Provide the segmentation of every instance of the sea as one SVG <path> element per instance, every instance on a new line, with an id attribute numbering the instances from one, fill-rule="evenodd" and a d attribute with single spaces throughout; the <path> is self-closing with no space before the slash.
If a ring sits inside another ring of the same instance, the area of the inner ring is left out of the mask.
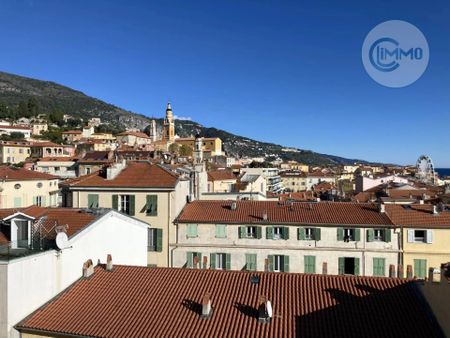
<path id="1" fill-rule="evenodd" d="M 449 176 L 450 176 L 450 168 L 435 168 L 435 170 L 439 175 L 440 177 Z"/>

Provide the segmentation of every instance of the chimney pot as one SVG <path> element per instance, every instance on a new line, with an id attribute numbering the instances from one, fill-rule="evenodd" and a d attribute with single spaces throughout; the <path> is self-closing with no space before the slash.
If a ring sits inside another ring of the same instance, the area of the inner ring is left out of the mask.
<path id="1" fill-rule="evenodd" d="M 385 205 L 384 204 L 380 204 L 380 209 L 379 207 L 380 213 L 385 213 Z"/>
<path id="2" fill-rule="evenodd" d="M 88 259 L 83 265 L 83 277 L 86 278 L 90 277 L 94 272 L 94 267 L 93 263 L 91 259 Z"/>
<path id="3" fill-rule="evenodd" d="M 237 203 L 233 201 L 231 204 L 231 210 L 236 210 L 237 208 Z"/>
<path id="4" fill-rule="evenodd" d="M 112 258 L 111 254 L 108 254 L 107 257 L 106 267 L 106 271 L 112 271 L 113 269 L 113 265 Z"/>
<path id="5" fill-rule="evenodd" d="M 202 311 L 201 318 L 206 319 L 210 318 L 212 314 L 213 310 L 211 306 L 211 296 L 209 292 L 206 292 L 202 299 Z"/>

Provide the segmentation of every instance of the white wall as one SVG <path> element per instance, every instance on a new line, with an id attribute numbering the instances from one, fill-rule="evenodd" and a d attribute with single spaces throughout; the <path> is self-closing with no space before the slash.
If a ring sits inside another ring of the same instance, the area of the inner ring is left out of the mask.
<path id="1" fill-rule="evenodd" d="M 108 254 L 112 254 L 113 264 L 147 266 L 147 225 L 141 222 L 113 211 L 111 211 L 96 221 L 90 226 L 70 240 L 71 248 L 60 251 L 51 250 L 43 253 L 25 257 L 7 262 L 0 262 L 0 283 L 7 275 L 7 285 L 0 284 L 0 296 L 6 288 L 7 298 L 0 298 L 0 315 L 6 303 L 7 310 L 6 323 L 9 329 L 28 315 L 81 277 L 83 263 L 90 258 L 96 266 L 98 260 L 104 263 Z M 3 317 L 0 321 L 0 337 L 18 337 L 18 333 L 13 328 L 8 336 Z"/>

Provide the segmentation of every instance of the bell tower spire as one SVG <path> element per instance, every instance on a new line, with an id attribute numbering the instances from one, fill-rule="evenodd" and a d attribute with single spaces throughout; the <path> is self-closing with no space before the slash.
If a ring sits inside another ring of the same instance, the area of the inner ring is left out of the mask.
<path id="1" fill-rule="evenodd" d="M 166 109 L 166 114 L 164 122 L 164 129 L 163 138 L 167 143 L 171 143 L 174 141 L 175 135 L 175 127 L 174 123 L 173 114 L 170 101 L 168 103 Z"/>

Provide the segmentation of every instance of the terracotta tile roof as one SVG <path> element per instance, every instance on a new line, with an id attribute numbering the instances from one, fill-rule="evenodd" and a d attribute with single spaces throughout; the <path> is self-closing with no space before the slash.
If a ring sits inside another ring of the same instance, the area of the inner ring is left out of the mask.
<path id="1" fill-rule="evenodd" d="M 26 141 L 0 141 L 0 145 L 3 146 L 7 146 L 12 147 L 10 146 L 25 147 L 30 147 L 30 142 Z"/>
<path id="2" fill-rule="evenodd" d="M 47 141 L 43 141 L 45 142 L 33 142 L 31 143 L 31 147 L 64 147 L 63 145 L 57 144 L 53 142 Z"/>
<path id="3" fill-rule="evenodd" d="M 54 239 L 56 235 L 55 227 L 66 225 L 66 232 L 69 238 L 76 234 L 87 226 L 96 219 L 104 214 L 100 213 L 96 214 L 88 213 L 81 209 L 67 208 L 44 208 L 32 205 L 34 206 L 23 208 L 16 208 L 0 209 L 0 219 L 2 220 L 19 212 L 32 217 L 37 221 L 40 217 L 45 217 L 45 221 L 43 223 L 42 234 L 48 239 Z M 9 243 L 7 236 L 0 231 L 0 245 Z"/>
<path id="4" fill-rule="evenodd" d="M 59 177 L 48 174 L 30 170 L 25 169 L 6 166 L 0 166 L 0 180 L 11 181 L 34 180 L 50 180 L 57 179 Z"/>
<path id="5" fill-rule="evenodd" d="M 179 223 L 234 223 L 249 224 L 254 223 L 258 224 L 265 223 L 273 224 L 274 223 L 317 224 L 380 225 L 391 225 L 392 223 L 386 215 L 378 211 L 378 206 L 374 204 L 368 204 L 341 202 L 323 202 L 319 203 L 297 202 L 293 202 L 291 207 L 288 203 L 280 203 L 276 201 L 236 201 L 236 210 L 231 209 L 232 201 L 194 201 L 186 205 L 177 219 Z M 263 213 L 267 213 L 267 221 L 263 220 Z"/>
<path id="6" fill-rule="evenodd" d="M 280 194 L 274 194 L 271 192 L 266 196 L 269 198 L 276 198 L 280 201 L 286 201 L 290 200 L 295 201 L 316 201 L 316 197 L 314 195 L 313 191 L 305 191 L 301 192 L 292 192 Z"/>
<path id="7" fill-rule="evenodd" d="M 232 180 L 236 180 L 236 176 L 229 170 L 213 170 L 215 171 L 210 171 L 206 174 L 208 174 L 208 181 L 213 181 Z"/>
<path id="8" fill-rule="evenodd" d="M 4 129 L 19 130 L 32 130 L 32 128 L 25 126 L 20 126 L 14 125 L 16 126 L 6 125 L 0 125 L 0 129 Z"/>
<path id="9" fill-rule="evenodd" d="M 440 211 L 436 214 L 433 214 L 433 205 L 423 204 L 404 205 L 386 204 L 386 213 L 395 225 L 410 226 L 433 227 L 450 227 L 450 210 L 448 205 L 445 211 Z"/>
<path id="10" fill-rule="evenodd" d="M 150 137 L 146 134 L 142 132 L 129 131 L 125 131 L 117 135 L 118 136 L 127 136 L 129 135 L 141 138 L 149 139 Z"/>
<path id="11" fill-rule="evenodd" d="M 63 131 L 62 134 L 82 134 L 82 131 L 78 130 L 66 130 L 68 131 Z"/>
<path id="12" fill-rule="evenodd" d="M 63 156 L 65 157 L 45 157 L 37 159 L 36 158 L 36 162 L 62 162 L 77 161 L 78 159 L 78 157 L 69 157 Z"/>
<path id="13" fill-rule="evenodd" d="M 45 331 L 49 335 L 87 336 L 94 337 L 343 337 L 443 337 L 442 332 L 430 315 L 419 297 L 415 282 L 402 279 L 275 273 L 206 270 L 120 266 L 114 266 L 112 271 L 106 271 L 104 266 L 97 266 L 92 276 L 80 279 L 65 291 L 32 314 L 15 327 L 23 332 L 37 333 Z M 270 323 L 258 323 L 258 309 L 262 295 L 272 302 L 273 317 Z M 206 292 L 210 293 L 213 312 L 209 319 L 201 319 L 202 299 Z M 259 284 L 250 283 L 251 276 L 259 277 Z"/>
<path id="14" fill-rule="evenodd" d="M 105 178 L 105 174 L 101 171 L 62 183 L 71 187 L 132 187 L 167 188 L 174 188 L 178 179 L 178 175 L 167 170 L 158 165 L 153 165 L 147 162 L 128 162 L 126 168 L 121 171 L 114 179 L 108 180 Z"/>

